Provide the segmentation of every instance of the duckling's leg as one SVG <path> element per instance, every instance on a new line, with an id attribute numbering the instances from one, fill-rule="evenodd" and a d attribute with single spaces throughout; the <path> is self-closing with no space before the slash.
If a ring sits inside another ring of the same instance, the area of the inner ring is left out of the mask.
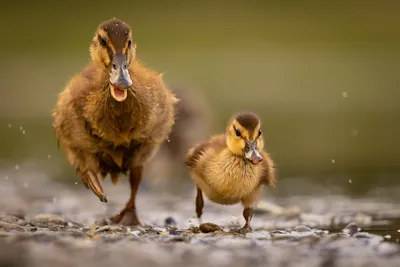
<path id="1" fill-rule="evenodd" d="M 135 201 L 138 188 L 140 184 L 142 177 L 142 172 L 143 168 L 144 167 L 140 166 L 139 167 L 135 167 L 131 169 L 129 177 L 130 178 L 131 194 L 130 198 L 124 209 L 119 213 L 111 218 L 110 219 L 112 222 L 123 225 L 140 225 L 140 223 L 137 217 Z"/>
<path id="2" fill-rule="evenodd" d="M 197 188 L 196 205 L 196 211 L 197 217 L 200 221 L 200 219 L 202 215 L 204 205 L 203 196 L 201 189 L 198 186 Z"/>
<path id="3" fill-rule="evenodd" d="M 250 222 L 253 216 L 253 208 L 251 207 L 245 207 L 243 211 L 243 216 L 246 222 L 242 229 L 250 231 L 252 231 L 252 229 L 250 225 Z"/>

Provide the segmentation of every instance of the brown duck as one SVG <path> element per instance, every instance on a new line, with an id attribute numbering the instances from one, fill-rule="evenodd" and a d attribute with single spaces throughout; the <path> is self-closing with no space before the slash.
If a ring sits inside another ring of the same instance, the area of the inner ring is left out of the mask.
<path id="1" fill-rule="evenodd" d="M 131 27 L 119 19 L 114 18 L 100 24 L 93 38 L 90 48 L 91 60 L 83 70 L 72 78 L 66 87 L 59 95 L 56 106 L 52 113 L 56 137 L 66 152 L 68 160 L 81 178 L 85 186 L 91 189 L 101 201 L 108 202 L 97 177 L 104 177 L 109 174 L 114 184 L 117 183 L 119 174 L 129 174 L 129 178 L 131 189 L 130 199 L 122 211 L 109 219 L 114 223 L 126 225 L 135 225 L 140 224 L 136 213 L 135 198 L 142 176 L 143 164 L 149 161 L 159 148 L 160 144 L 167 139 L 174 123 L 174 107 L 178 100 L 164 83 L 161 75 L 145 67 L 136 57 L 136 45 L 132 39 Z"/>

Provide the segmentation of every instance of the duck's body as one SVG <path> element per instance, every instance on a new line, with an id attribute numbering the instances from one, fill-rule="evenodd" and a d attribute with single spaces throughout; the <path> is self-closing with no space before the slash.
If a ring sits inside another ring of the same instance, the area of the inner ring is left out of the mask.
<path id="1" fill-rule="evenodd" d="M 177 100 L 172 93 L 164 84 L 161 76 L 143 66 L 135 57 L 134 49 L 131 49 L 130 32 L 130 27 L 118 20 L 114 19 L 101 24 L 95 36 L 91 47 L 92 61 L 79 73 L 73 78 L 59 96 L 57 104 L 53 112 L 55 135 L 66 152 L 70 163 L 81 177 L 85 185 L 89 188 L 103 201 L 107 201 L 100 184 L 97 179 L 98 175 L 105 177 L 109 173 L 114 183 L 118 182 L 118 174 L 129 172 L 131 185 L 131 198 L 126 207 L 120 214 L 112 218 L 112 222 L 126 224 L 139 224 L 134 203 L 137 189 L 141 180 L 143 164 L 153 157 L 162 142 L 166 140 L 172 128 L 174 121 L 174 104 Z M 113 65 L 111 70 L 111 63 L 116 61 L 120 57 L 120 66 Z M 107 40 L 107 44 L 101 44 L 101 40 Z M 128 218 L 122 219 L 130 211 Z M 118 45 L 123 47 L 119 53 Z"/>
<path id="2" fill-rule="evenodd" d="M 240 141 L 232 139 L 231 127 L 228 127 L 227 133 L 215 136 L 208 141 L 198 145 L 189 150 L 185 163 L 191 168 L 191 176 L 198 188 L 198 194 L 196 202 L 197 217 L 201 217 L 203 204 L 202 193 L 213 202 L 224 205 L 231 205 L 241 202 L 245 208 L 252 209 L 253 205 L 258 201 L 261 193 L 262 185 L 266 185 L 272 188 L 275 184 L 275 171 L 273 162 L 268 154 L 262 150 L 263 145 L 260 137 L 253 142 L 259 142 L 261 161 L 254 164 L 241 153 L 237 153 L 243 149 L 237 149 L 235 143 Z"/>
<path id="3" fill-rule="evenodd" d="M 75 76 L 59 96 L 59 100 L 53 113 L 56 136 L 62 145 L 66 148 L 68 155 L 73 157 L 72 163 L 78 169 L 85 169 L 85 164 L 97 173 L 127 172 L 130 167 L 144 163 L 161 143 L 166 139 L 171 129 L 174 118 L 173 107 L 174 99 L 172 94 L 164 85 L 159 75 L 146 69 L 137 62 L 129 70 L 132 77 L 136 77 L 132 86 L 132 92 L 129 92 L 126 100 L 122 102 L 116 102 L 103 86 L 105 75 L 101 69 L 94 64 L 90 64 L 80 73 Z M 90 157 L 97 158 L 95 165 L 91 162 Z"/>

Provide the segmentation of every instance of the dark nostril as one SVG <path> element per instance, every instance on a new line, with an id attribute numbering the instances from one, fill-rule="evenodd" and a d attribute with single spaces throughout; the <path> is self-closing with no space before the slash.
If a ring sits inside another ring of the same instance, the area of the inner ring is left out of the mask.
<path id="1" fill-rule="evenodd" d="M 127 65 L 125 63 L 124 65 L 124 69 L 127 69 Z"/>
<path id="2" fill-rule="evenodd" d="M 113 69 L 117 69 L 117 66 L 114 62 L 112 65 Z"/>

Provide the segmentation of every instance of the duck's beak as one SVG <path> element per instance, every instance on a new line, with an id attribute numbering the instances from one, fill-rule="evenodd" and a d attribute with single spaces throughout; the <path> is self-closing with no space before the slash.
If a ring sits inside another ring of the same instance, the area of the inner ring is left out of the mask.
<path id="1" fill-rule="evenodd" d="M 258 151 L 257 145 L 257 141 L 252 142 L 246 141 L 245 152 L 245 158 L 249 160 L 252 164 L 257 164 L 262 161 L 263 158 L 262 157 Z"/>
<path id="2" fill-rule="evenodd" d="M 111 68 L 109 81 L 111 85 L 110 91 L 111 89 L 111 94 L 115 100 L 121 102 L 125 100 L 127 96 L 127 89 L 132 86 L 132 81 L 129 72 L 125 56 L 122 54 L 116 54 L 114 57 Z"/>

